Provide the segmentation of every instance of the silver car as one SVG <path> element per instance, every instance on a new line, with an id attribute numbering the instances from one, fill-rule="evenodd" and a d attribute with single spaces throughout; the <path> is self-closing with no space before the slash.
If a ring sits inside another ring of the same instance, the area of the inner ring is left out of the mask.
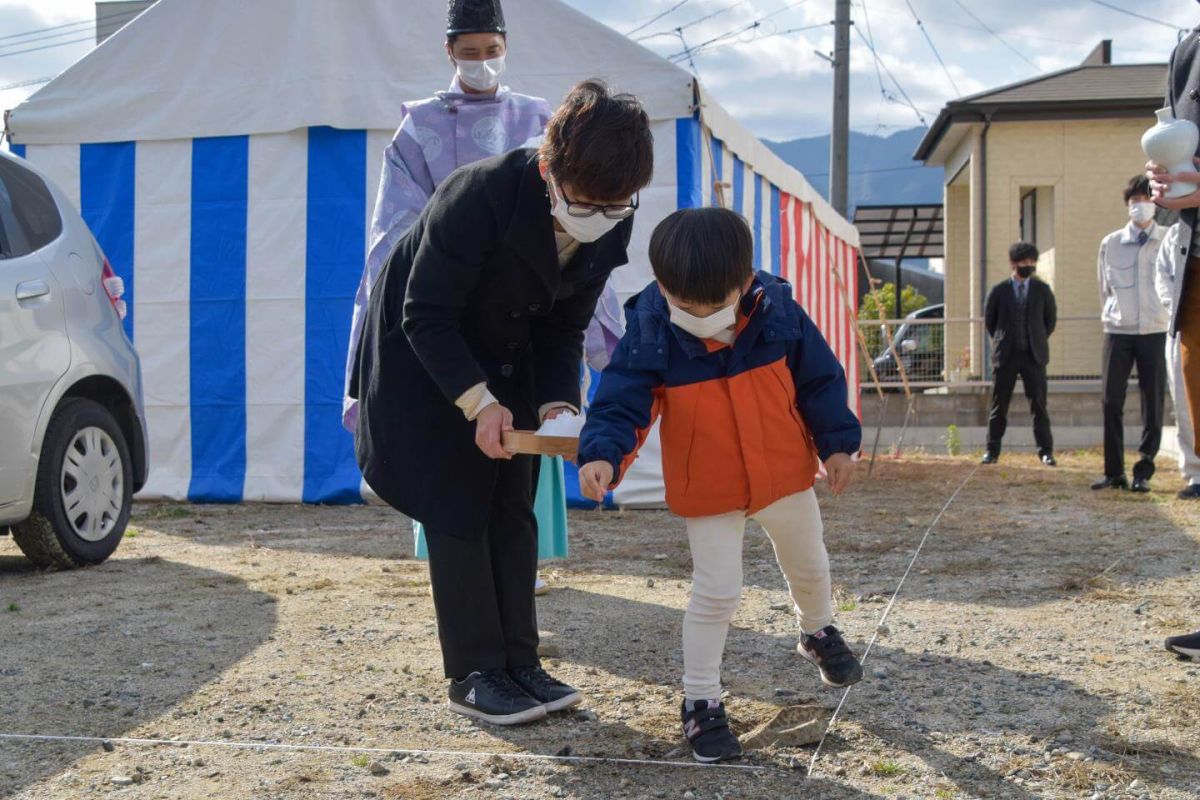
<path id="1" fill-rule="evenodd" d="M 133 494 L 144 485 L 148 469 L 140 361 L 121 323 L 125 315 L 124 288 L 79 214 L 53 183 L 21 159 L 0 152 L 0 533 L 9 532 L 25 555 L 40 566 L 64 568 L 98 564 L 115 552 L 129 519 Z"/>

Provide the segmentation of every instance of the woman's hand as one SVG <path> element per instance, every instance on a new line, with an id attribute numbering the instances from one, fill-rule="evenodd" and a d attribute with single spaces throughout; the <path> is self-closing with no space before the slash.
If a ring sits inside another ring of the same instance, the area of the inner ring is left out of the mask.
<path id="1" fill-rule="evenodd" d="M 1166 198 L 1165 194 L 1175 182 L 1191 183 L 1200 186 L 1200 171 L 1188 172 L 1182 172 L 1172 175 L 1164 165 L 1151 161 L 1146 164 L 1146 176 L 1150 180 L 1153 193 L 1153 200 L 1161 207 L 1174 211 L 1179 211 L 1190 208 L 1200 208 L 1200 190 L 1178 198 Z M 1195 163 L 1200 167 L 1200 159 L 1194 159 Z"/>
<path id="2" fill-rule="evenodd" d="M 513 454 L 504 449 L 502 442 L 502 434 L 513 430 L 513 415 L 508 409 L 498 403 L 494 403 L 483 410 L 476 418 L 476 432 L 475 441 L 480 450 L 490 458 L 498 460 L 509 460 L 513 459 Z"/>
<path id="3" fill-rule="evenodd" d="M 825 466 L 831 491 L 836 496 L 842 494 L 851 484 L 857 465 L 850 455 L 843 453 L 838 453 L 833 455 L 825 462 Z"/>
<path id="4" fill-rule="evenodd" d="M 595 461 L 581 467 L 579 471 L 579 478 L 581 491 L 584 496 L 598 503 L 602 503 L 613 481 L 614 473 L 612 465 L 605 461 Z"/>
<path id="5" fill-rule="evenodd" d="M 542 420 L 543 423 L 547 421 L 555 419 L 564 414 L 570 413 L 574 413 L 570 407 L 566 406 L 557 406 L 549 410 L 548 410 Z"/>

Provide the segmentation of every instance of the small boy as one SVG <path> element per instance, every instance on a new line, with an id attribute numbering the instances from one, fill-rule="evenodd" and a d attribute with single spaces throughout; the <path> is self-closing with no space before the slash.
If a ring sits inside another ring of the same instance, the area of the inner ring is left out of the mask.
<path id="1" fill-rule="evenodd" d="M 602 378 L 582 435 L 579 457 L 581 489 L 597 501 L 620 480 L 657 417 L 661 417 L 663 468 L 668 506 L 685 518 L 694 567 L 692 592 L 683 627 L 684 673 L 683 729 L 699 762 L 713 762 L 740 757 L 741 745 L 729 726 L 721 695 L 720 667 L 727 633 L 742 589 L 742 543 L 747 517 L 757 520 L 767 532 L 790 589 L 802 633 L 797 651 L 818 666 L 824 684 L 842 688 L 862 679 L 862 667 L 832 623 L 831 582 L 820 511 L 812 488 L 822 459 L 834 494 L 841 494 L 851 481 L 861 443 L 861 425 L 849 408 L 845 374 L 822 336 L 797 303 L 786 281 L 752 269 L 753 241 L 749 227 L 739 215 L 721 208 L 679 210 L 661 223 L 651 236 L 650 257 L 656 281 L 628 303 L 628 329 Z"/>

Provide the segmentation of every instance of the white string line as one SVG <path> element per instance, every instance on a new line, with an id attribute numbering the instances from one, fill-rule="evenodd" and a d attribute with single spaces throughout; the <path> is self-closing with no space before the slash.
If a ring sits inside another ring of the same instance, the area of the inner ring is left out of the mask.
<path id="1" fill-rule="evenodd" d="M 981 466 L 977 464 L 946 502 L 928 527 L 918 545 L 890 600 L 876 624 L 874 632 L 860 661 L 864 666 L 878 638 L 881 630 L 894 607 L 900 593 L 933 530 L 948 509 Z M 833 728 L 854 685 L 854 683 L 846 688 L 811 759 L 807 773 L 809 779 L 813 776 L 816 764 L 826 740 Z"/>
<path id="2" fill-rule="evenodd" d="M 100 744 L 109 743 L 139 746 L 189 746 L 247 750 L 264 750 L 351 753 L 488 759 L 493 757 L 521 761 L 546 761 L 564 763 L 600 765 L 627 765 L 760 771 L 767 769 L 764 765 L 709 764 L 692 761 L 678 761 L 588 756 L 550 755 L 526 753 L 508 753 L 354 746 L 318 745 L 254 742 L 83 736 L 0 733 L 0 740 Z"/>

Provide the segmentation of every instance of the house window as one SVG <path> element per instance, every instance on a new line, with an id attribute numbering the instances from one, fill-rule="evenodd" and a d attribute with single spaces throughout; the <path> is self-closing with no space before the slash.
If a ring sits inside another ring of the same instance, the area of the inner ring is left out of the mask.
<path id="1" fill-rule="evenodd" d="M 1022 191 L 1020 217 L 1020 239 L 1026 242 L 1037 244 L 1037 188 L 1029 188 Z"/>

